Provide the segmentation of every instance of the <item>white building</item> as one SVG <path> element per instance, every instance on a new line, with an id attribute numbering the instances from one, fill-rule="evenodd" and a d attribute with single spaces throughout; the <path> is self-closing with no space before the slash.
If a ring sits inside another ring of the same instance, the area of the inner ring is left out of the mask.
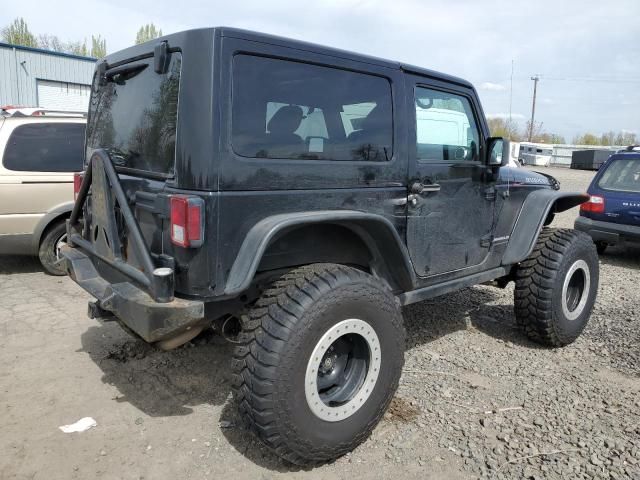
<path id="1" fill-rule="evenodd" d="M 43 108 L 68 111 L 87 111 L 91 84 L 96 59 L 92 58 L 15 45 L 0 43 L 0 107 L 8 105 Z"/>

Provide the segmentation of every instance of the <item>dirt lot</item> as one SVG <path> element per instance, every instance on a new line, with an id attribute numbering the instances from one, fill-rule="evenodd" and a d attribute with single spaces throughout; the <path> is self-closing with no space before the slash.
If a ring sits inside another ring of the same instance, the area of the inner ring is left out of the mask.
<path id="1" fill-rule="evenodd" d="M 404 309 L 408 335 L 405 370 L 393 406 L 367 443 L 330 465 L 304 472 L 283 462 L 260 446 L 240 425 L 230 395 L 228 368 L 231 346 L 212 334 L 172 353 L 162 353 L 132 339 L 114 323 L 101 325 L 86 318 L 87 295 L 68 279 L 45 276 L 34 259 L 0 257 L 0 479 L 122 479 L 249 478 L 415 478 L 428 479 L 505 478 L 640 478 L 640 248 L 612 248 L 601 259 L 601 284 L 597 305 L 587 330 L 575 344 L 560 350 L 545 350 L 528 341 L 514 326 L 511 288 L 476 287 Z M 584 190 L 593 174 L 559 169 L 546 169 L 560 179 L 564 189 Z M 64 434 L 57 428 L 86 416 L 96 418 L 97 427 L 82 433 Z M 555 220 L 557 226 L 572 226 L 575 209 Z"/>

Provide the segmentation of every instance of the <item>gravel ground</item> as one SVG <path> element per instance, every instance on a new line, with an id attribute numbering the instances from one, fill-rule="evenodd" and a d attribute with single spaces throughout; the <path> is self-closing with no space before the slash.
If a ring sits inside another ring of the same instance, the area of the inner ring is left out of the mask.
<path id="1" fill-rule="evenodd" d="M 272 455 L 241 427 L 229 395 L 228 365 L 231 346 L 211 334 L 173 352 L 163 353 L 131 338 L 112 322 L 102 326 L 85 318 L 87 295 L 68 279 L 45 276 L 34 259 L 0 257 L 0 467 L 0 478 L 38 479 L 101 478 L 110 479 L 217 478 L 223 475 L 238 478 L 383 478 L 458 479 L 485 478 L 508 479 L 627 478 L 640 479 L 640 248 L 611 248 L 601 259 L 600 291 L 587 331 L 571 346 L 551 351 L 530 342 L 515 328 L 512 304 L 513 290 L 479 286 L 408 307 L 404 311 L 408 335 L 406 364 L 398 393 L 388 413 L 367 442 L 353 452 L 331 464 L 311 470 L 298 470 Z M 585 191 L 592 173 L 546 168 L 562 182 L 563 189 Z M 98 426 L 83 433 L 63 434 L 57 428 L 86 416 L 95 417 Z M 554 225 L 571 227 L 576 210 L 558 216 Z"/>

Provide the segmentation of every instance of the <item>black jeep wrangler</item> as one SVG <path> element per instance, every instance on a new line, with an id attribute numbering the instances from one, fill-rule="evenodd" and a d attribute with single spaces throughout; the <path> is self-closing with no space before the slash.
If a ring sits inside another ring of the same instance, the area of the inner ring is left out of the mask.
<path id="1" fill-rule="evenodd" d="M 89 304 L 90 317 L 117 320 L 129 332 L 164 349 L 176 348 L 211 326 L 224 329 L 235 318 L 241 330 L 232 364 L 233 380 L 238 406 L 257 435 L 278 454 L 293 463 L 307 465 L 336 458 L 365 440 L 390 404 L 401 374 L 405 344 L 401 306 L 481 283 L 502 286 L 515 281 L 515 317 L 532 339 L 553 347 L 573 342 L 587 324 L 597 292 L 599 259 L 590 237 L 572 230 L 546 228 L 555 214 L 583 203 L 588 195 L 558 191 L 548 177 L 527 171 L 511 181 L 502 139 L 491 138 L 476 91 L 464 80 L 425 69 L 292 40 L 228 28 L 212 28 L 177 33 L 109 55 L 97 65 L 92 87 L 86 138 L 86 168 L 68 226 L 68 245 L 62 248 L 64 266 L 72 278 L 98 300 Z"/>

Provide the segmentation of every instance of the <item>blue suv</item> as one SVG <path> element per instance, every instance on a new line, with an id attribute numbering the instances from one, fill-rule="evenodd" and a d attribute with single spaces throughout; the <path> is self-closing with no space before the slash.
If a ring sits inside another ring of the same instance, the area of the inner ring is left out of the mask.
<path id="1" fill-rule="evenodd" d="M 581 205 L 580 214 L 575 223 L 575 229 L 588 233 L 593 239 L 600 254 L 604 253 L 607 247 L 625 241 L 640 242 L 640 147 L 636 146 L 612 155 L 602 166 L 591 182 L 588 191 L 590 197 L 589 201 Z"/>

